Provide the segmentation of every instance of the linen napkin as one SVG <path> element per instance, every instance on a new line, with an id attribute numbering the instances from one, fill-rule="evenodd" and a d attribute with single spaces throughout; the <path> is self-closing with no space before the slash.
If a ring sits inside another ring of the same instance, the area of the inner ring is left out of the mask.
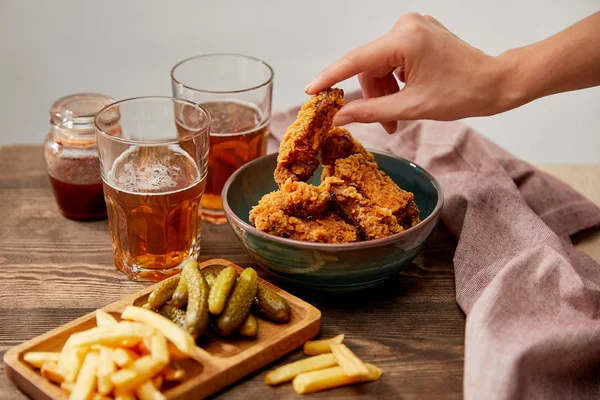
<path id="1" fill-rule="evenodd" d="M 432 173 L 442 185 L 445 199 L 441 220 L 458 240 L 453 260 L 454 265 L 457 302 L 467 315 L 465 347 L 464 395 L 466 399 L 600 399 L 600 265 L 573 247 L 569 235 L 600 224 L 600 209 L 567 185 L 510 154 L 463 124 L 455 122 L 412 121 L 401 122 L 397 132 L 390 136 L 377 124 L 352 124 L 348 128 L 365 147 L 389 152 L 412 160 Z M 276 151 L 287 126 L 294 121 L 299 107 L 273 114 L 268 151 Z M 347 102 L 361 96 L 357 92 L 345 95 Z"/>

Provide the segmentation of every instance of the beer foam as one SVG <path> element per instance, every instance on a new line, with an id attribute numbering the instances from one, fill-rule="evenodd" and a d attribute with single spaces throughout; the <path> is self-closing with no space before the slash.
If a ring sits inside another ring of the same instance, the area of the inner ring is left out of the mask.
<path id="1" fill-rule="evenodd" d="M 162 193 L 184 189 L 198 182 L 200 175 L 193 159 L 184 150 L 173 148 L 162 148 L 161 154 L 154 154 L 151 148 L 140 147 L 127 150 L 116 159 L 110 172 L 108 178 L 110 185 L 123 191 L 134 193 Z"/>

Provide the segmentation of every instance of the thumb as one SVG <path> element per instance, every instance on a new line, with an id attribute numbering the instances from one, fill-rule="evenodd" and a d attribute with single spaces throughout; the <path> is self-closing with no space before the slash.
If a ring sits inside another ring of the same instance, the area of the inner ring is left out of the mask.
<path id="1" fill-rule="evenodd" d="M 348 124 L 353 122 L 370 123 L 381 122 L 379 123 L 395 122 L 399 120 L 406 120 L 419 119 L 420 97 L 416 92 L 408 87 L 394 94 L 366 99 L 355 100 L 343 106 L 334 117 L 333 124 L 339 126 Z M 391 133 L 387 128 L 385 124 L 384 126 Z"/>

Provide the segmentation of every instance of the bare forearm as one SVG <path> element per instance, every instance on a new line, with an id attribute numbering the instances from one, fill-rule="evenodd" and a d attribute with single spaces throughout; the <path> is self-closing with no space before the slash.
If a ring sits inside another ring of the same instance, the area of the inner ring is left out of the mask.
<path id="1" fill-rule="evenodd" d="M 389 133 L 395 132 L 398 120 L 430 119 L 441 120 L 455 120 L 468 117 L 494 115 L 520 106 L 541 97 L 562 92 L 600 85 L 600 11 L 549 38 L 531 45 L 507 51 L 496 57 L 488 55 L 458 38 L 433 17 L 411 13 L 401 16 L 391 31 L 370 43 L 351 51 L 322 71 L 306 88 L 307 93 L 313 94 L 357 74 L 365 98 L 347 104 L 335 115 L 334 124 L 343 125 L 352 122 L 380 122 Z M 396 77 L 404 82 L 404 87 L 400 89 Z"/>
<path id="2" fill-rule="evenodd" d="M 509 50 L 497 57 L 508 64 L 507 93 L 509 97 L 506 108 L 514 108 L 538 98 L 554 94 L 600 85 L 600 11 L 589 17 L 542 41 L 520 48 Z"/>

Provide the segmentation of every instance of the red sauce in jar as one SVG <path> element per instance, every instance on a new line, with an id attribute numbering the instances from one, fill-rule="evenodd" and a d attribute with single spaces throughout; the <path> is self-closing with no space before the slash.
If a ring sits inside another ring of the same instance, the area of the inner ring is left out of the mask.
<path id="1" fill-rule="evenodd" d="M 92 220 L 105 218 L 107 214 L 103 191 L 103 187 L 102 182 L 89 184 L 75 184 L 63 182 L 50 176 L 50 180 L 58 206 L 65 217 L 76 220 Z"/>
<path id="2" fill-rule="evenodd" d="M 113 101 L 107 96 L 91 93 L 81 93 L 63 97 L 55 102 L 51 108 L 51 131 L 45 141 L 45 156 L 50 180 L 58 207 L 65 217 L 76 220 L 92 220 L 105 218 L 107 214 L 103 191 L 98 152 L 93 125 L 93 120 L 96 112 Z"/>

